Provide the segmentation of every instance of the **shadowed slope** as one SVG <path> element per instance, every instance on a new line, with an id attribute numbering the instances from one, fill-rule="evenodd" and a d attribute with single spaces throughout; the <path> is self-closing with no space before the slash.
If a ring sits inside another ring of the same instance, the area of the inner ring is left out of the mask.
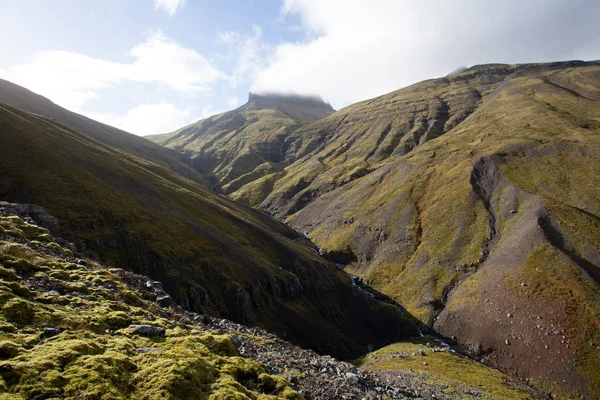
<path id="1" fill-rule="evenodd" d="M 76 241 L 81 250 L 106 262 L 125 267 L 163 281 L 166 289 L 180 304 L 193 311 L 207 311 L 243 322 L 260 324 L 298 343 L 342 357 L 358 355 L 370 344 L 382 344 L 414 332 L 414 326 L 394 308 L 371 300 L 352 288 L 346 275 L 313 253 L 310 248 L 294 243 L 301 235 L 262 213 L 214 194 L 201 186 L 151 162 L 106 146 L 49 119 L 2 105 L 0 109 L 0 171 L 0 198 L 10 201 L 42 205 L 61 221 L 61 235 Z"/>
<path id="2" fill-rule="evenodd" d="M 110 147 L 121 150 L 168 168 L 183 176 L 201 182 L 205 182 L 203 177 L 187 165 L 188 160 L 176 152 L 157 145 L 143 138 L 88 118 L 58 106 L 48 99 L 10 82 L 0 79 L 0 102 L 28 112 L 49 117 L 77 131 Z"/>

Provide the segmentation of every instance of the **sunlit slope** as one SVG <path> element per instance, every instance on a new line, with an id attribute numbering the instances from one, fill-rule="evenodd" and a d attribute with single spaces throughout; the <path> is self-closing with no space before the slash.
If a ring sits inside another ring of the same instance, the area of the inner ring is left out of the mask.
<path id="1" fill-rule="evenodd" d="M 290 145 L 290 134 L 301 126 L 327 116 L 334 111 L 330 106 L 319 99 L 293 96 L 275 95 L 258 95 L 250 93 L 249 102 L 235 110 L 207 118 L 168 134 L 147 136 L 156 143 L 181 152 L 193 158 L 193 166 L 205 176 L 213 175 L 213 183 L 215 188 L 228 194 L 265 175 L 282 170 L 287 162 L 286 153 Z"/>
<path id="2" fill-rule="evenodd" d="M 273 183 L 262 206 L 287 218 L 291 225 L 308 233 L 315 243 L 342 261 L 353 261 L 349 267 L 424 321 L 491 361 L 523 377 L 531 378 L 538 387 L 559 389 L 562 396 L 581 394 L 591 399 L 600 396 L 600 378 L 596 367 L 600 362 L 600 175 L 600 67 L 592 63 L 559 63 L 547 65 L 477 67 L 456 76 L 424 82 L 380 98 L 354 105 L 300 130 L 307 155 L 286 169 Z M 437 121 L 431 106 L 439 100 L 448 105 L 443 124 Z M 393 150 L 382 153 L 382 144 L 397 132 L 400 138 Z M 432 140 L 421 140 L 432 126 L 444 126 Z M 420 136 L 416 133 L 419 120 L 430 127 Z M 257 199 L 258 183 L 252 188 Z"/>

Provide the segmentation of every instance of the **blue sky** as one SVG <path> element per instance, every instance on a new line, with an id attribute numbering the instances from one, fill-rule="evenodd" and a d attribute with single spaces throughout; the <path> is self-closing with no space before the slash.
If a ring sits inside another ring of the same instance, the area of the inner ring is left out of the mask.
<path id="1" fill-rule="evenodd" d="M 600 2 L 592 0 L 507 0 L 503 2 L 479 0 L 431 0 L 427 2 L 408 0 L 126 0 L 52 0 L 0 0 L 0 77 L 15 82 L 49 98 L 64 107 L 137 134 L 162 133 L 243 104 L 249 91 L 295 93 L 321 96 L 336 108 L 388 92 L 421 80 L 446 74 L 458 67 L 491 62 L 507 63 L 600 58 L 600 37 L 597 26 L 600 16 Z"/>

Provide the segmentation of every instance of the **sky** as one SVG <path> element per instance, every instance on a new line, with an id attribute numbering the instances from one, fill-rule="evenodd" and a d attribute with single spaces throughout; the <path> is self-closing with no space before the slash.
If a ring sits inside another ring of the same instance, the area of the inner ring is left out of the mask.
<path id="1" fill-rule="evenodd" d="M 401 88 L 425 79 L 443 76 L 460 67 L 488 63 L 512 63 L 600 59 L 600 0 L 454 0 L 126 0 L 0 0 L 0 77 L 25 87 L 70 110 L 139 135 L 170 132 L 200 119 L 238 107 L 246 102 L 249 91 L 260 93 L 290 93 L 322 97 L 336 109 Z"/>

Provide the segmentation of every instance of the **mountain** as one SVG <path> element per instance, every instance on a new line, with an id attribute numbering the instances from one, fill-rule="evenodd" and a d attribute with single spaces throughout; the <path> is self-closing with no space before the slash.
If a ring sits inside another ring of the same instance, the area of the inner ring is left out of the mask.
<path id="1" fill-rule="evenodd" d="M 179 153 L 157 145 L 143 138 L 96 121 L 65 109 L 55 104 L 50 100 L 13 83 L 0 79 L 0 102 L 31 113 L 49 117 L 70 128 L 90 138 L 98 141 L 110 147 L 123 151 L 165 167 L 181 175 L 199 182 L 207 182 L 202 176 L 188 166 L 189 161 Z"/>
<path id="2" fill-rule="evenodd" d="M 532 399 L 538 397 L 530 389 L 511 380 L 506 376 L 439 345 L 430 337 L 423 337 L 404 344 L 382 349 L 360 360 L 361 368 L 312 351 L 299 348 L 263 330 L 240 325 L 227 320 L 189 312 L 174 304 L 165 304 L 166 294 L 161 282 L 117 268 L 109 268 L 99 262 L 75 258 L 71 250 L 60 245 L 64 240 L 51 234 L 28 216 L 20 217 L 12 212 L 33 212 L 39 220 L 59 222 L 39 206 L 0 202 L 0 358 L 0 396 L 4 399 L 78 398 L 93 399 L 236 399 L 311 399 L 368 398 L 378 393 L 377 398 L 409 399 L 422 398 L 421 393 L 445 399 L 449 395 L 469 399 L 481 398 Z M 399 355 L 391 362 L 404 364 L 404 373 L 391 376 L 384 370 L 389 354 Z M 415 353 L 412 357 L 403 357 L 399 351 Z M 469 372 L 456 378 L 456 370 Z M 419 372 L 408 372 L 409 366 Z"/>
<path id="3" fill-rule="evenodd" d="M 240 186 L 229 197 L 270 211 L 310 237 L 331 260 L 345 264 L 346 271 L 356 274 L 432 328 L 470 350 L 472 354 L 562 398 L 600 398 L 600 274 L 600 72 L 600 62 L 571 61 L 540 64 L 493 64 L 476 66 L 443 78 L 428 80 L 373 99 L 357 103 L 293 131 L 286 140 L 285 167 Z"/>
<path id="4" fill-rule="evenodd" d="M 369 345 L 379 346 L 417 332 L 410 317 L 397 308 L 368 297 L 352 286 L 350 277 L 314 253 L 302 235 L 265 214 L 215 194 L 201 185 L 161 166 L 93 139 L 47 117 L 22 111 L 0 103 L 0 198 L 7 201 L 42 205 L 61 222 L 59 228 L 53 230 L 76 245 L 78 251 L 89 257 L 161 280 L 176 302 L 189 310 L 230 318 L 243 323 L 260 325 L 296 343 L 343 358 L 353 357 L 364 353 Z"/>
<path id="5" fill-rule="evenodd" d="M 289 146 L 288 140 L 290 133 L 304 125 L 327 116 L 334 112 L 330 105 L 317 98 L 288 95 L 261 95 L 250 93 L 248 102 L 237 109 L 199 121 L 172 133 L 145 137 L 156 143 L 181 152 L 192 158 L 194 167 L 204 175 L 213 177 L 212 182 L 216 190 L 221 190 L 225 193 L 231 193 L 244 185 L 268 174 L 283 170 L 285 154 Z"/>

